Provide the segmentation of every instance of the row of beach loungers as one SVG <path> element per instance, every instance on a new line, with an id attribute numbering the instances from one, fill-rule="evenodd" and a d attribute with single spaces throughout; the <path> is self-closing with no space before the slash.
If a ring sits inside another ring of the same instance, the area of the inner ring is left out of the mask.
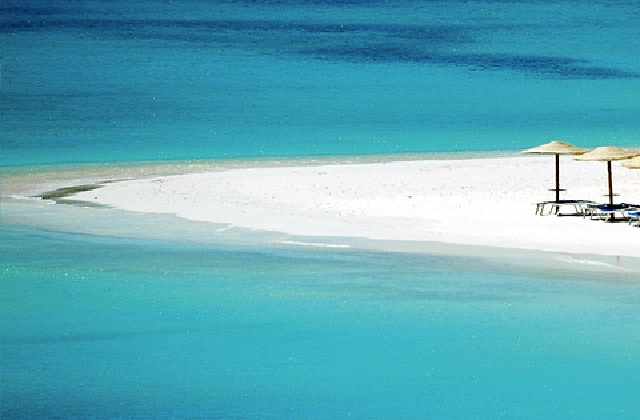
<path id="1" fill-rule="evenodd" d="M 622 220 L 628 222 L 631 226 L 640 227 L 640 204 L 630 204 L 626 203 L 614 204 L 598 204 L 593 201 L 587 200 L 557 200 L 555 201 L 544 201 L 536 204 L 536 215 L 549 215 L 566 216 L 570 215 L 577 216 L 588 217 L 592 220 L 601 220 L 609 222 Z M 568 207 L 574 210 L 570 213 L 564 213 L 560 210 L 564 207 Z M 547 209 L 545 214 L 545 208 Z"/>
<path id="2" fill-rule="evenodd" d="M 611 161 L 624 161 L 622 165 L 630 169 L 640 168 L 640 151 L 611 146 L 598 147 L 590 151 L 564 142 L 556 140 L 521 152 L 525 154 L 555 155 L 556 171 L 555 182 L 555 188 L 549 190 L 556 193 L 556 200 L 536 203 L 536 214 L 545 215 L 545 208 L 549 208 L 546 214 L 565 215 L 580 215 L 584 218 L 588 217 L 592 220 L 617 221 L 628 221 L 630 225 L 640 227 L 640 204 L 613 204 L 613 196 L 618 194 L 612 193 L 612 172 Z M 561 191 L 567 191 L 560 188 L 559 177 L 559 169 L 560 155 L 575 155 L 575 160 L 588 161 L 606 161 L 608 174 L 608 190 L 609 204 L 601 204 L 588 200 L 560 200 L 559 195 Z M 560 213 L 563 207 L 573 207 L 573 213 Z"/>

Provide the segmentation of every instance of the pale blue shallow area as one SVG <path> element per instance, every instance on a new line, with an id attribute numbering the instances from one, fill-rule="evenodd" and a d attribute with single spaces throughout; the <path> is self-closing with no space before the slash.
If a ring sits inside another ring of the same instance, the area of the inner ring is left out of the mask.
<path id="1" fill-rule="evenodd" d="M 137 240 L 47 231 L 4 223 L 0 227 L 0 414 L 1 418 L 349 418 L 640 418 L 640 274 L 515 268 L 496 259 L 356 251 Z M 601 145 L 640 146 L 640 12 L 637 1 L 473 1 L 257 0 L 185 1 L 5 0 L 1 1 L 0 166 L 9 167 L 60 164 L 147 162 L 172 160 L 477 152 L 513 152 L 558 138 L 587 148 Z"/>
<path id="2" fill-rule="evenodd" d="M 2 231 L 1 334 L 2 418 L 52 417 L 331 418 L 638 418 L 640 383 L 640 285 L 636 276 L 575 274 L 551 275 L 523 274 L 491 260 L 336 250 L 315 251 L 135 241 L 7 228 Z"/>

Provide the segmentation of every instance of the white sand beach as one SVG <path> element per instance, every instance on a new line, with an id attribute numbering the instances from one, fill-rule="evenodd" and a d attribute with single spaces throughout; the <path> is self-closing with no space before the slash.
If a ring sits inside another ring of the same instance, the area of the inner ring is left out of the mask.
<path id="1" fill-rule="evenodd" d="M 170 175 L 139 174 L 133 178 L 105 184 L 101 188 L 76 194 L 71 198 L 106 205 L 133 212 L 174 214 L 182 218 L 262 231 L 282 232 L 300 237 L 333 237 L 407 241 L 434 241 L 444 243 L 581 254 L 640 257 L 640 230 L 623 222 L 609 223 L 576 217 L 539 216 L 535 214 L 536 202 L 553 199 L 554 165 L 553 156 L 518 156 L 512 157 L 442 160 L 391 160 L 368 163 L 312 164 L 269 164 L 252 167 L 233 167 L 211 163 L 206 166 L 184 166 Z M 560 198 L 606 202 L 607 181 L 606 162 L 578 162 L 564 155 L 561 159 L 561 187 L 567 189 Z M 618 202 L 640 203 L 640 171 L 623 168 L 619 162 L 613 162 L 613 183 Z"/>

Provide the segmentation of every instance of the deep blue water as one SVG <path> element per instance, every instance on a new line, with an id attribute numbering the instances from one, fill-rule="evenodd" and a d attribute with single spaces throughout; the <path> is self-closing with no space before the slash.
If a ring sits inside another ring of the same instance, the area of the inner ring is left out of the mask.
<path id="1" fill-rule="evenodd" d="M 401 153 L 518 150 L 559 138 L 586 147 L 604 145 L 637 146 L 640 142 L 640 8 L 636 1 L 399 1 L 152 1 L 68 1 L 4 0 L 2 4 L 2 104 L 0 141 L 3 165 L 80 162 L 321 155 L 359 155 Z"/>
<path id="2" fill-rule="evenodd" d="M 526 270 L 492 259 L 338 250 L 309 250 L 278 247 L 122 239 L 37 229 L 0 223 L 0 417 L 5 418 L 474 418 L 638 418 L 640 414 L 640 280 L 637 273 L 611 275 L 541 268 Z M 259 157 L 498 151 L 517 151 L 557 138 L 582 146 L 640 146 L 640 5 L 635 1 L 376 1 L 354 0 L 159 1 L 3 0 L 1 4 L 0 155 L 2 166 Z M 71 213 L 79 225 L 97 220 L 86 211 Z M 60 215 L 33 207 L 45 220 Z"/>

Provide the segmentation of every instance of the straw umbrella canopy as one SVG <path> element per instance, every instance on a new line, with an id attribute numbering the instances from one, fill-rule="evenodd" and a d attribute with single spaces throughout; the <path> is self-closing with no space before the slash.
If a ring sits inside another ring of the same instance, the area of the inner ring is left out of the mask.
<path id="1" fill-rule="evenodd" d="M 555 176 L 556 174 L 555 188 L 549 191 L 555 191 L 556 201 L 559 201 L 559 195 L 561 190 L 560 187 L 560 155 L 580 155 L 585 153 L 589 150 L 574 146 L 568 143 L 556 140 L 521 152 L 523 154 L 555 155 Z"/>
<path id="2" fill-rule="evenodd" d="M 623 162 L 622 165 L 627 168 L 632 169 L 640 169 L 640 155 L 636 157 L 632 158 Z"/>
<path id="3" fill-rule="evenodd" d="M 589 152 L 574 158 L 575 160 L 586 161 L 606 161 L 608 170 L 608 188 L 609 204 L 613 206 L 612 172 L 611 162 L 615 160 L 623 160 L 640 155 L 640 152 L 638 152 L 627 149 L 616 147 L 609 146 L 605 147 L 599 147 Z"/>

